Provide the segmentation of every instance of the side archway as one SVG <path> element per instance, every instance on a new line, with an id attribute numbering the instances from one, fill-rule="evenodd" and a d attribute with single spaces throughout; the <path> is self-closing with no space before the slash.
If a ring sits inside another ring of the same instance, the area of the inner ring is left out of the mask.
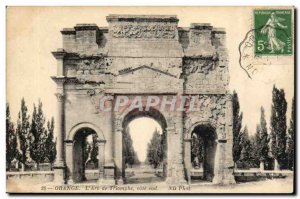
<path id="1" fill-rule="evenodd" d="M 185 156 L 190 158 L 186 158 L 186 165 L 189 165 L 191 171 L 189 172 L 192 178 L 194 177 L 199 178 L 206 181 L 213 181 L 214 176 L 216 156 L 217 144 L 218 137 L 217 134 L 216 129 L 210 122 L 206 121 L 201 121 L 193 124 L 189 129 L 187 133 L 189 144 L 188 144 L 185 152 Z M 202 176 L 195 176 L 194 173 L 202 173 Z"/>
<path id="2" fill-rule="evenodd" d="M 65 141 L 66 149 L 66 164 L 68 171 L 68 179 L 69 183 L 80 182 L 86 180 L 85 171 L 86 165 L 89 155 L 87 157 L 86 151 L 86 147 L 87 137 L 90 135 L 96 135 L 96 142 L 98 149 L 98 166 L 97 175 L 99 179 L 104 177 L 104 150 L 106 141 L 105 140 L 103 133 L 97 126 L 90 123 L 80 123 L 76 125 L 70 130 Z"/>

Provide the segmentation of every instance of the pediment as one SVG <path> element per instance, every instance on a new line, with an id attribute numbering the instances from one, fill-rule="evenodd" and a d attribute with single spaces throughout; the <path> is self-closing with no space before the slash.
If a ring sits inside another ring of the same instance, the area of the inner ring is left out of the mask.
<path id="1" fill-rule="evenodd" d="M 174 75 L 164 71 L 159 70 L 159 69 L 147 66 L 142 66 L 132 69 L 126 69 L 119 72 L 119 75 L 116 76 L 114 80 L 114 88 L 123 90 L 127 90 L 127 92 L 155 92 L 178 91 L 182 86 L 182 80 Z"/>
<path id="2" fill-rule="evenodd" d="M 130 78 L 135 78 L 133 77 L 142 78 L 158 78 L 162 77 L 166 78 L 177 78 L 176 76 L 172 74 L 165 71 L 160 70 L 156 68 L 150 67 L 145 65 L 134 68 L 129 68 L 119 71 L 119 75 L 117 75 L 117 78 L 121 78 L 130 76 Z"/>

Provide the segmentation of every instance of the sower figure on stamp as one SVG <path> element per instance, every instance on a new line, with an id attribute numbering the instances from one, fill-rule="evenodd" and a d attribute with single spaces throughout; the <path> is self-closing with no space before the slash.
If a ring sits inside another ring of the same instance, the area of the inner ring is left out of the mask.
<path id="1" fill-rule="evenodd" d="M 272 50 L 271 51 L 270 53 L 274 53 L 274 51 L 279 51 L 283 52 L 286 44 L 278 38 L 277 39 L 276 32 L 276 27 L 278 26 L 281 28 L 285 29 L 288 27 L 280 23 L 281 22 L 285 20 L 285 19 L 275 16 L 277 15 L 273 12 L 272 12 L 270 17 L 267 22 L 264 26 L 261 31 L 261 33 L 266 34 L 267 34 L 267 36 L 269 44 L 268 49 Z"/>

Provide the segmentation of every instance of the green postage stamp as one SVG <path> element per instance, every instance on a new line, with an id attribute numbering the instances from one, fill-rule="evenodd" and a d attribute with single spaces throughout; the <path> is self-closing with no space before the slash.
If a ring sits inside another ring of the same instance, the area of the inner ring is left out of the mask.
<path id="1" fill-rule="evenodd" d="M 292 10 L 288 9 L 275 9 L 277 10 L 269 9 L 255 9 L 254 12 L 254 18 L 255 40 L 255 55 L 290 55 L 293 53 L 292 28 Z"/>

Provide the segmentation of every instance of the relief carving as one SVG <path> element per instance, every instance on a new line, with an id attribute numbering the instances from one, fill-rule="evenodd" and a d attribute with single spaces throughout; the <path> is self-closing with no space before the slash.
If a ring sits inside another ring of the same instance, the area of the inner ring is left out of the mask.
<path id="1" fill-rule="evenodd" d="M 184 62 L 184 66 L 185 72 L 187 75 L 197 73 L 203 73 L 207 75 L 208 73 L 216 68 L 215 61 L 214 59 L 186 59 Z"/>
<path id="2" fill-rule="evenodd" d="M 100 100 L 104 95 L 105 91 L 106 90 L 98 88 L 100 89 L 87 89 L 87 94 L 88 96 L 89 94 L 91 105 L 92 103 L 95 108 L 95 109 L 94 113 L 97 114 L 99 113 L 100 107 L 100 102 L 99 98 Z"/>
<path id="3" fill-rule="evenodd" d="M 158 38 L 171 39 L 175 38 L 175 36 L 176 26 L 172 25 L 161 24 L 157 24 L 137 25 L 130 25 L 124 24 L 126 25 L 114 25 L 111 29 L 112 36 L 116 38 Z"/>
<path id="4" fill-rule="evenodd" d="M 92 75 L 103 74 L 106 72 L 107 72 L 108 67 L 112 64 L 112 62 L 111 58 L 110 58 L 100 57 L 102 58 L 86 59 L 81 59 L 77 65 L 77 75 Z"/>

